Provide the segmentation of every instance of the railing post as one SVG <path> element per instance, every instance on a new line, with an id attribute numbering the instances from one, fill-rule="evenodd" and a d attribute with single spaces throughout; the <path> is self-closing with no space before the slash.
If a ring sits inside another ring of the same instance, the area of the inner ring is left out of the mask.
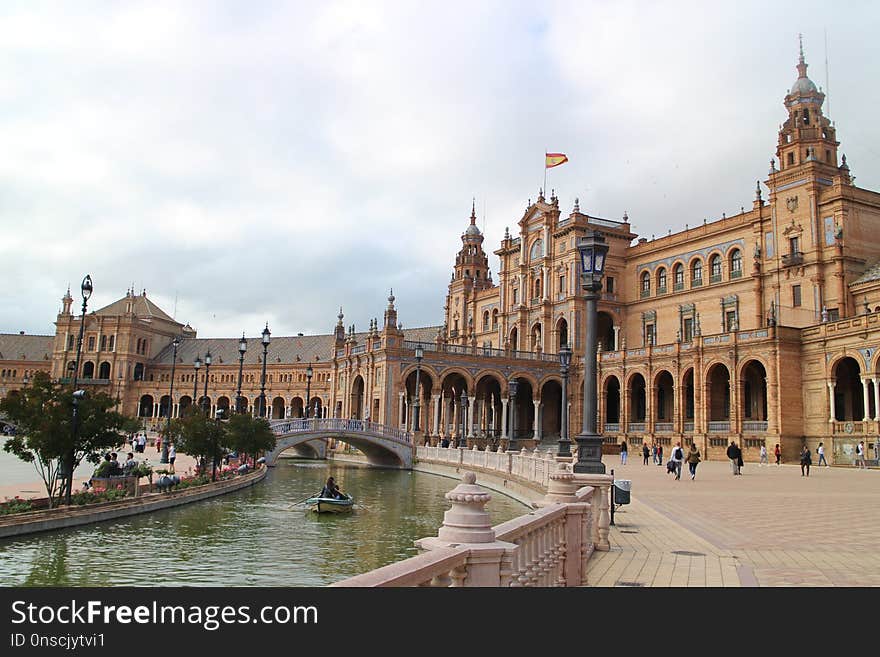
<path id="1" fill-rule="evenodd" d="M 473 472 L 466 472 L 462 478 L 462 483 L 444 496 L 452 503 L 452 507 L 445 512 L 443 525 L 439 529 L 437 537 L 425 538 L 415 541 L 416 546 L 425 551 L 455 546 L 469 548 L 467 563 L 462 567 L 452 572 L 453 586 L 472 587 L 496 587 L 509 585 L 510 565 L 518 548 L 515 544 L 496 540 L 489 513 L 485 509 L 486 503 L 491 499 L 491 495 L 475 483 L 477 478 Z"/>

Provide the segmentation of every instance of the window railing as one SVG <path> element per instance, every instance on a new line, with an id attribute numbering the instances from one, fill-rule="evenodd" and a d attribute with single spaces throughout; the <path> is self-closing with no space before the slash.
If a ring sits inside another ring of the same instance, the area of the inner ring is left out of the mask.
<path id="1" fill-rule="evenodd" d="M 743 421 L 743 432 L 767 432 L 768 423 L 767 421 Z"/>
<path id="2" fill-rule="evenodd" d="M 710 277 L 710 284 L 715 283 L 721 282 L 722 278 L 722 274 L 712 274 Z"/>
<path id="3" fill-rule="evenodd" d="M 682 282 L 676 282 L 675 284 L 674 282 L 673 290 L 676 291 L 680 291 L 684 289 L 684 283 Z"/>
<path id="4" fill-rule="evenodd" d="M 691 288 L 699 287 L 702 286 L 702 278 L 698 278 L 700 279 L 692 279 L 691 284 Z"/>
<path id="5" fill-rule="evenodd" d="M 642 289 L 640 295 L 641 298 L 646 298 L 650 296 L 650 289 Z"/>
<path id="6" fill-rule="evenodd" d="M 798 265 L 802 264 L 804 260 L 803 256 L 804 256 L 803 252 L 797 251 L 791 253 L 782 255 L 781 260 L 783 266 L 791 266 Z"/>
<path id="7" fill-rule="evenodd" d="M 731 271 L 730 276 L 731 279 L 737 279 L 742 277 L 742 271 L 740 270 L 733 270 L 735 271 Z"/>
<path id="8" fill-rule="evenodd" d="M 669 422 L 665 422 L 661 423 L 656 421 L 655 426 L 655 432 L 662 433 L 672 433 L 673 429 L 673 423 Z"/>
<path id="9" fill-rule="evenodd" d="M 604 433 L 620 433 L 620 423 L 604 423 Z"/>
<path id="10" fill-rule="evenodd" d="M 691 433 L 691 435 L 694 431 L 694 422 L 692 421 L 690 422 L 684 422 L 683 427 L 683 432 L 686 433 Z"/>
<path id="11" fill-rule="evenodd" d="M 667 292 L 667 287 L 665 286 L 659 286 L 657 292 L 659 294 L 666 294 Z"/>
<path id="12" fill-rule="evenodd" d="M 720 432 L 730 432 L 730 421 L 716 421 L 714 422 L 708 422 L 708 431 L 717 433 Z"/>
<path id="13" fill-rule="evenodd" d="M 646 429 L 646 422 L 630 422 L 628 425 L 628 433 L 644 433 Z"/>

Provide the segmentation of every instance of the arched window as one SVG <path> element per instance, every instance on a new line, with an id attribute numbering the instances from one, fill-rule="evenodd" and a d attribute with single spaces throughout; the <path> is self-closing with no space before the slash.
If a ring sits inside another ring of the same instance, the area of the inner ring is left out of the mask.
<path id="1" fill-rule="evenodd" d="M 497 308 L 493 310 L 492 315 L 492 327 L 493 329 L 497 329 L 498 325 L 498 318 L 499 316 Z"/>
<path id="2" fill-rule="evenodd" d="M 544 249 L 543 240 L 539 238 L 532 245 L 530 251 L 530 260 L 533 260 L 544 257 Z"/>
<path id="3" fill-rule="evenodd" d="M 666 293 L 667 281 L 667 275 L 665 267 L 660 267 L 657 273 L 657 282 L 658 294 Z"/>
<path id="4" fill-rule="evenodd" d="M 641 297 L 650 296 L 650 286 L 651 284 L 650 279 L 650 275 L 648 271 L 644 271 L 641 276 Z"/>
<path id="5" fill-rule="evenodd" d="M 535 279 L 534 284 L 534 293 L 533 298 L 540 299 L 542 295 L 542 280 L 540 276 Z"/>
<path id="6" fill-rule="evenodd" d="M 676 264 L 673 270 L 674 282 L 674 290 L 679 290 L 683 289 L 684 283 L 684 273 L 682 264 Z"/>
<path id="7" fill-rule="evenodd" d="M 701 260 L 697 259 L 692 263 L 691 268 L 691 286 L 694 287 L 702 285 L 702 264 Z"/>
<path id="8" fill-rule="evenodd" d="M 489 313 L 488 311 L 484 311 L 483 315 L 483 319 L 482 330 L 488 330 L 489 326 Z"/>
<path id="9" fill-rule="evenodd" d="M 742 254 L 739 249 L 735 249 L 731 254 L 730 259 L 730 278 L 737 278 L 742 276 Z"/>
<path id="10" fill-rule="evenodd" d="M 711 257 L 710 262 L 710 283 L 720 282 L 721 278 L 721 259 L 720 255 L 716 254 Z"/>

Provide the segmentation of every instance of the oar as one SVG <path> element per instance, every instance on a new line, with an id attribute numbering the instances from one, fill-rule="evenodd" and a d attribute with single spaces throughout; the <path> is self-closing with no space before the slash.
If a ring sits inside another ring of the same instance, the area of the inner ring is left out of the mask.
<path id="1" fill-rule="evenodd" d="M 307 500 L 313 497 L 317 497 L 318 495 L 311 494 L 305 498 L 299 501 L 292 504 L 291 506 L 296 506 L 303 503 Z"/>

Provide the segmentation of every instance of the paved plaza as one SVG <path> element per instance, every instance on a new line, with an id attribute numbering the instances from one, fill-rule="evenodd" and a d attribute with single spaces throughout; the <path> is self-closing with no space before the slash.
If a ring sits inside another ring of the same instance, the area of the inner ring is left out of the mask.
<path id="1" fill-rule="evenodd" d="M 701 587 L 880 586 L 880 574 L 871 562 L 880 545 L 880 471 L 846 467 L 812 468 L 809 478 L 801 476 L 799 465 L 763 466 L 747 462 L 741 476 L 732 476 L 728 462 L 706 462 L 699 464 L 696 480 L 691 481 L 686 465 L 679 481 L 666 474 L 666 468 L 632 459 L 622 467 L 617 456 L 603 457 L 607 469 L 613 468 L 615 478 L 632 480 L 632 503 L 618 509 L 610 535 L 611 551 L 593 554 L 587 579 L 590 586 Z"/>

